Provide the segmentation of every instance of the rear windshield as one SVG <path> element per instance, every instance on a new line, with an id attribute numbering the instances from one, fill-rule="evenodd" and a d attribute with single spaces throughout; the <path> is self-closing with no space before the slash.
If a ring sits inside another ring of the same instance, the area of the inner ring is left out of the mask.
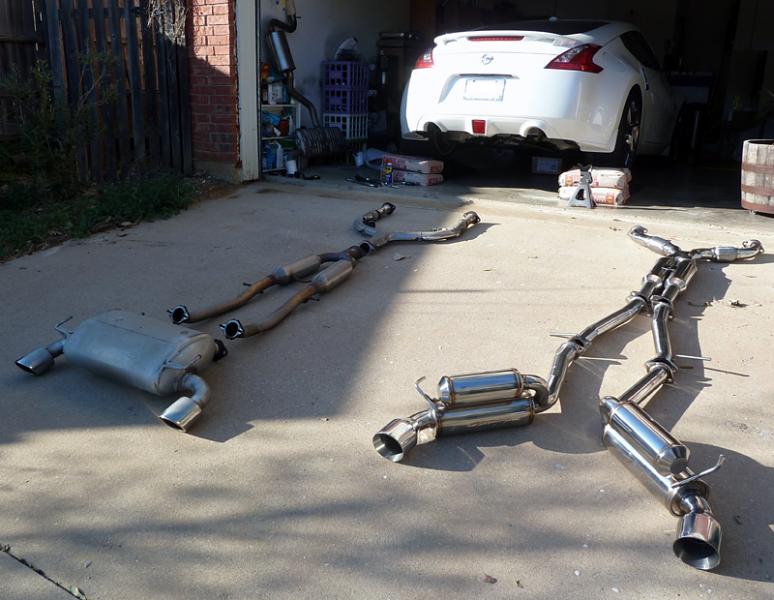
<path id="1" fill-rule="evenodd" d="M 482 27 L 475 29 L 475 31 L 498 30 L 515 30 L 532 31 L 556 34 L 559 35 L 568 35 L 586 33 L 593 30 L 608 24 L 608 22 L 604 21 L 574 20 L 533 20 L 491 25 Z"/>

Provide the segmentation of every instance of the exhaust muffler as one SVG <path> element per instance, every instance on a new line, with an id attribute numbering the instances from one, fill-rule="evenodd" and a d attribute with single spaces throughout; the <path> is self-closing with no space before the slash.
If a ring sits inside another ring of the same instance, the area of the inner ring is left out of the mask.
<path id="1" fill-rule="evenodd" d="M 418 444 L 431 441 L 442 435 L 450 435 L 531 424 L 534 418 L 536 402 L 548 395 L 546 383 L 539 377 L 520 374 L 516 369 L 442 377 L 438 385 L 438 399 L 433 399 L 420 388 L 423 377 L 415 383 L 418 393 L 428 402 L 428 408 L 403 419 L 394 419 L 375 434 L 372 441 L 375 448 L 380 455 L 394 462 L 400 462 L 410 450 Z"/>
<path id="2" fill-rule="evenodd" d="M 207 334 L 190 329 L 178 327 L 146 317 L 120 310 L 113 310 L 85 320 L 73 331 L 65 330 L 60 323 L 56 329 L 65 337 L 45 347 L 34 350 L 16 361 L 17 366 L 35 375 L 41 375 L 52 367 L 56 357 L 63 354 L 70 363 L 161 397 L 182 393 L 160 416 L 161 421 L 178 430 L 187 431 L 200 419 L 204 407 L 210 400 L 210 389 L 199 375 L 209 364 L 220 359 L 227 354 L 224 345 Z"/>
<path id="3" fill-rule="evenodd" d="M 722 536 L 722 528 L 712 512 L 708 499 L 709 487 L 701 478 L 717 470 L 724 463 L 722 454 L 716 465 L 697 475 L 687 468 L 676 474 L 664 474 L 659 471 L 619 429 L 610 424 L 603 428 L 603 443 L 614 456 L 674 515 L 678 517 L 678 521 L 673 549 L 675 555 L 688 565 L 701 570 L 710 570 L 719 565 Z"/>

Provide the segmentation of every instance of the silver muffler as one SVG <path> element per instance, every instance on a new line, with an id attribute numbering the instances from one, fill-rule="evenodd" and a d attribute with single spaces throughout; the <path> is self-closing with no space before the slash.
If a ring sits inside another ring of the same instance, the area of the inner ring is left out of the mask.
<path id="1" fill-rule="evenodd" d="M 764 251 L 758 240 L 746 240 L 740 248 L 722 246 L 684 251 L 669 240 L 648 234 L 644 227 L 636 226 L 628 232 L 631 239 L 662 256 L 644 278 L 640 291 L 632 292 L 624 306 L 574 335 L 561 335 L 568 338 L 556 351 L 547 380 L 510 371 L 442 379 L 439 388 L 440 399 L 435 400 L 420 391 L 429 404 L 429 408 L 406 419 L 395 419 L 373 437 L 374 446 L 381 455 L 395 462 L 402 460 L 408 451 L 425 438 L 432 439 L 443 432 L 458 433 L 496 426 L 525 424 L 557 402 L 570 365 L 588 350 L 596 338 L 625 324 L 642 312 L 651 312 L 651 328 L 656 355 L 646 363 L 646 374 L 618 398 L 606 397 L 600 403 L 603 425 L 603 443 L 617 459 L 679 518 L 673 550 L 682 561 L 698 569 L 711 569 L 719 565 L 722 530 L 708 503 L 709 488 L 701 478 L 717 470 L 724 461 L 721 454 L 716 465 L 698 474 L 688 469 L 689 449 L 638 406 L 673 379 L 677 371 L 668 328 L 675 301 L 697 272 L 697 261 L 729 262 L 753 258 Z M 459 410 L 473 412 L 459 427 L 452 415 Z M 489 420 L 491 407 L 497 407 L 496 415 Z"/>
<path id="2" fill-rule="evenodd" d="M 73 331 L 65 330 L 60 323 L 56 328 L 64 337 L 45 347 L 34 350 L 16 361 L 17 366 L 35 375 L 41 375 L 53 366 L 55 357 L 63 354 L 69 362 L 110 378 L 161 397 L 182 393 L 180 397 L 167 408 L 160 417 L 163 422 L 176 429 L 187 431 L 200 419 L 204 407 L 210 399 L 210 390 L 206 383 L 198 374 L 213 362 L 226 355 L 225 347 L 207 334 L 187 328 L 176 327 L 167 323 L 121 310 L 113 310 L 85 320 Z"/>
<path id="3" fill-rule="evenodd" d="M 498 428 L 531 424 L 534 417 L 536 403 L 547 396 L 546 383 L 539 377 L 520 374 L 516 369 L 442 377 L 438 385 L 438 398 L 432 398 L 419 387 L 424 378 L 417 381 L 415 385 L 418 392 L 428 403 L 428 408 L 403 419 L 394 419 L 373 436 L 373 445 L 379 454 L 395 463 L 401 461 L 409 451 L 418 444 L 431 441 L 439 436 L 474 432 Z"/>

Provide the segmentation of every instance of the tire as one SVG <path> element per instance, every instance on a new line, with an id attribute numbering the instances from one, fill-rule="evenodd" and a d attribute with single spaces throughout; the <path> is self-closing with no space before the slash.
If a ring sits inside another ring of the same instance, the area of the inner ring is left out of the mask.
<path id="1" fill-rule="evenodd" d="M 642 100 L 638 89 L 633 89 L 627 97 L 619 124 L 615 147 L 612 153 L 600 154 L 594 154 L 592 162 L 600 166 L 623 168 L 631 168 L 635 160 L 640 130 L 642 110 Z"/>
<path id="2" fill-rule="evenodd" d="M 457 141 L 450 140 L 448 134 L 443 133 L 436 127 L 431 127 L 428 132 L 431 146 L 436 157 L 443 159 L 447 159 L 451 157 L 457 149 L 459 145 Z"/>

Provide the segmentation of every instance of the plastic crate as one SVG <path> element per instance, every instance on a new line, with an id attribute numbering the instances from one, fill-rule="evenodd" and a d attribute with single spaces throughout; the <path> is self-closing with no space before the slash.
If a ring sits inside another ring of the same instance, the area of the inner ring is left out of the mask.
<path id="1" fill-rule="evenodd" d="M 339 88 L 332 88 L 330 89 L 325 89 L 323 95 L 323 113 L 330 113 L 347 114 L 350 115 L 368 113 L 368 89 Z"/>
<path id="2" fill-rule="evenodd" d="M 365 63 L 349 61 L 323 61 L 323 77 L 322 82 L 324 91 L 336 88 L 347 88 L 355 90 L 368 90 L 368 67 Z"/>
<path id="3" fill-rule="evenodd" d="M 345 114 L 326 114 L 323 115 L 323 122 L 325 127 L 335 127 L 341 129 L 344 133 L 345 140 L 363 140 L 367 138 L 368 114 L 349 115 Z"/>

